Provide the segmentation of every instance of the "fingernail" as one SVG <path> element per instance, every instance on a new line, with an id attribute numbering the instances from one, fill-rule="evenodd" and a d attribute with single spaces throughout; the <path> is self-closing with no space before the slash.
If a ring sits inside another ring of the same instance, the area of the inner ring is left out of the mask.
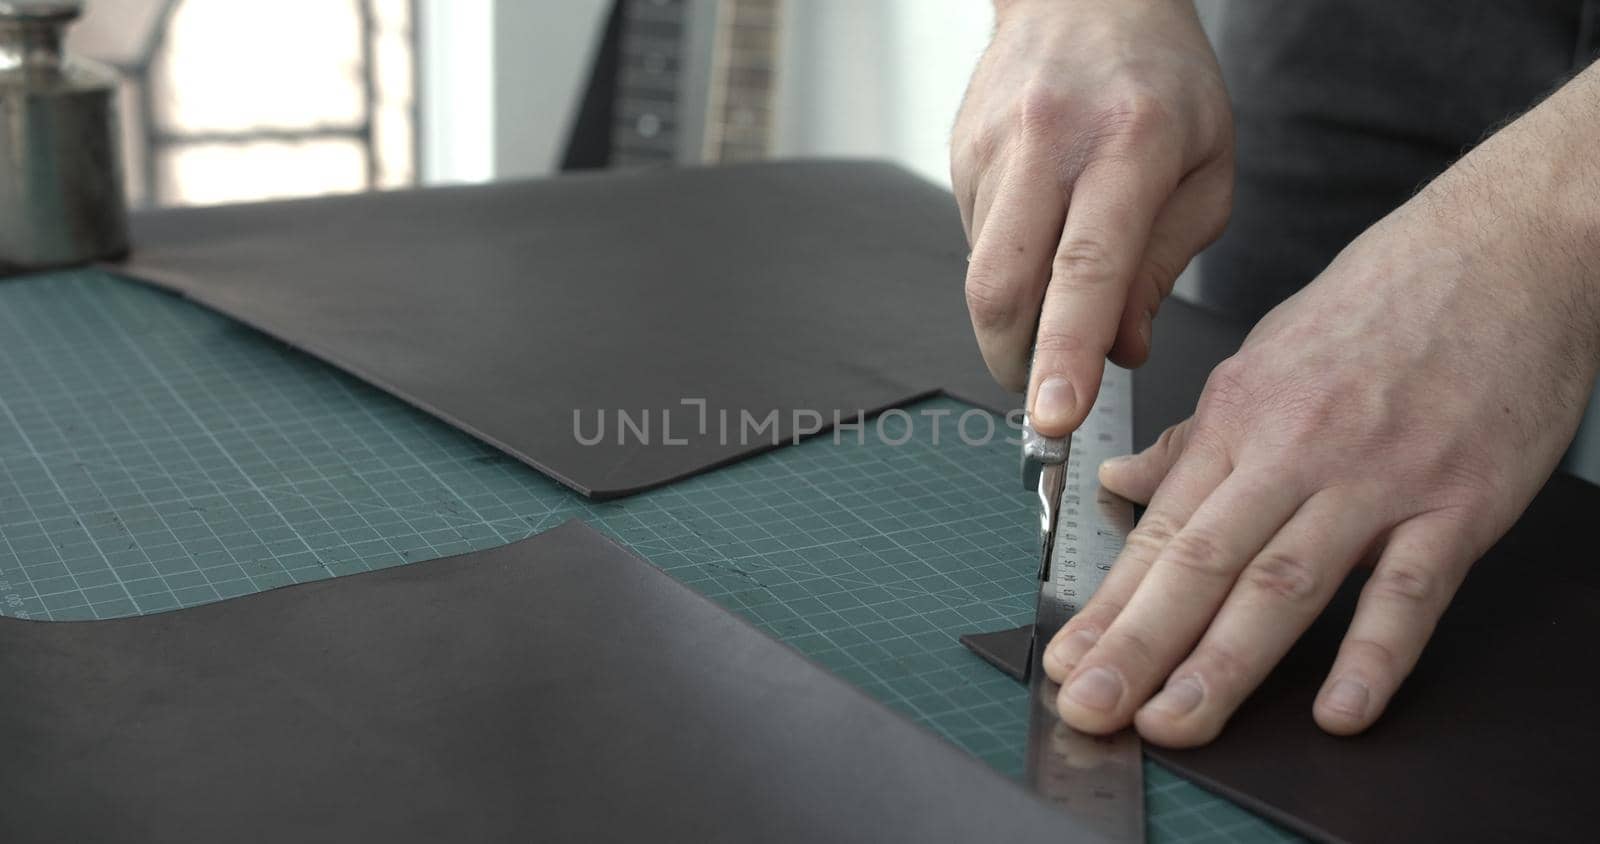
<path id="1" fill-rule="evenodd" d="M 1099 634 L 1092 630 L 1085 629 L 1074 632 L 1064 639 L 1053 642 L 1044 655 L 1045 660 L 1052 663 L 1057 670 L 1069 670 L 1088 652 L 1099 638 Z"/>
<path id="2" fill-rule="evenodd" d="M 1109 711 L 1119 702 L 1122 693 L 1123 685 L 1119 676 L 1110 669 L 1097 666 L 1084 672 L 1068 687 L 1067 694 L 1072 701 L 1087 708 L 1100 711 Z"/>
<path id="3" fill-rule="evenodd" d="M 1151 709 L 1170 716 L 1183 716 L 1195 710 L 1203 700 L 1204 695 L 1203 688 L 1197 680 L 1190 676 L 1168 682 L 1164 689 L 1148 704 Z"/>
<path id="4" fill-rule="evenodd" d="M 1366 685 L 1356 680 L 1342 678 L 1334 683 L 1329 690 L 1325 699 L 1325 705 L 1338 713 L 1354 717 L 1364 717 L 1368 702 L 1369 691 Z"/>
<path id="5" fill-rule="evenodd" d="M 1047 427 L 1056 428 L 1066 425 L 1074 409 L 1075 403 L 1075 393 L 1069 381 L 1061 376 L 1051 376 L 1041 384 L 1035 396 L 1031 415 L 1036 426 L 1042 424 Z"/>
<path id="6" fill-rule="evenodd" d="M 1131 459 L 1131 455 L 1121 455 L 1104 460 L 1100 467 L 1102 471 L 1114 472 L 1118 471 L 1123 467 L 1128 464 Z"/>
<path id="7" fill-rule="evenodd" d="M 1139 336 L 1142 342 L 1148 347 L 1151 339 L 1153 323 L 1152 316 L 1147 312 L 1143 316 L 1138 329 Z"/>

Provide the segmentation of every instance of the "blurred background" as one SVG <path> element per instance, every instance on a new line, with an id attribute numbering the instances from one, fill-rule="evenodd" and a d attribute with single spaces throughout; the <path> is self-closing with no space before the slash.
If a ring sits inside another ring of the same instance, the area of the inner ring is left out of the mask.
<path id="1" fill-rule="evenodd" d="M 71 32 L 69 47 L 115 68 L 123 78 L 120 106 L 129 194 L 134 207 L 211 203 L 540 175 L 566 169 L 834 155 L 867 156 L 896 160 L 937 182 L 947 183 L 947 134 L 972 67 L 988 37 L 993 17 L 988 0 L 249 0 L 88 0 L 85 18 Z"/>
<path id="2" fill-rule="evenodd" d="M 122 77 L 119 103 L 128 193 L 132 207 L 203 204 L 535 176 L 576 169 L 727 162 L 780 157 L 850 156 L 892 159 L 939 184 L 948 185 L 948 134 L 967 81 L 992 27 L 990 0 L 88 0 L 84 18 L 70 33 L 69 48 L 114 67 Z M 1569 456 L 1568 467 L 1600 480 L 1600 424 L 1590 424 Z M 1201 17 L 1210 27 L 1223 0 L 1198 0 Z M 1193 287 L 1185 278 L 1176 293 L 1192 297 Z M 1600 419 L 1600 390 L 1589 415 Z"/>
<path id="3" fill-rule="evenodd" d="M 69 32 L 68 49 L 112 66 L 122 78 L 119 105 L 128 194 L 133 206 L 213 203 L 411 185 L 417 180 L 417 33 L 414 3 L 404 0 L 89 0 L 83 17 Z"/>

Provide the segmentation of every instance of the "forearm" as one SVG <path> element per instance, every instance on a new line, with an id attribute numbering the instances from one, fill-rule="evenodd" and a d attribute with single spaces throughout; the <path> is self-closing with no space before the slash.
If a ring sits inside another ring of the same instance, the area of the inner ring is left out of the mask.
<path id="1" fill-rule="evenodd" d="M 1075 0 L 992 0 L 997 22 L 1019 8 L 1030 6 L 1062 7 L 1074 5 Z M 1118 0 L 1125 5 L 1131 5 L 1135 3 L 1154 3 L 1179 6 L 1197 15 L 1194 4 L 1194 0 Z M 1079 4 L 1083 4 L 1084 0 L 1078 0 Z"/>
<path id="2" fill-rule="evenodd" d="M 1446 229 L 1483 245 L 1491 255 L 1530 269 L 1528 277 L 1499 279 L 1501 283 L 1531 297 L 1525 304 L 1541 304 L 1579 323 L 1579 342 L 1586 336 L 1589 365 L 1600 367 L 1600 66 L 1597 62 L 1537 106 L 1490 137 L 1432 183 L 1416 198 Z"/>

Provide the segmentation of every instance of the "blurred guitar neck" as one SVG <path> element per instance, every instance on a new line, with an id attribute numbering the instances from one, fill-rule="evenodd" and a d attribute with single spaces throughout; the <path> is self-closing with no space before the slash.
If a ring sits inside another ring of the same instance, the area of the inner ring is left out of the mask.
<path id="1" fill-rule="evenodd" d="M 721 163 L 764 158 L 770 153 L 773 130 L 773 105 L 782 0 L 624 0 L 618 75 L 611 142 L 613 166 Z"/>

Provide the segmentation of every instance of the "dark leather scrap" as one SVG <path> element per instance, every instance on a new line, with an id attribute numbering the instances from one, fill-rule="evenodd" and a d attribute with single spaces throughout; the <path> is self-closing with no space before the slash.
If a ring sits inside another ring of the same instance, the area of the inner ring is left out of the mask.
<path id="1" fill-rule="evenodd" d="M 959 637 L 960 644 L 995 668 L 1020 682 L 1027 682 L 1031 663 L 1033 624 L 998 631 L 967 633 Z"/>
<path id="2" fill-rule="evenodd" d="M 882 841 L 1076 841 L 1073 821 L 958 749 L 921 729 L 580 523 L 493 550 L 286 588 L 164 614 L 108 621 L 61 623 L 0 620 L 0 841 Z"/>

